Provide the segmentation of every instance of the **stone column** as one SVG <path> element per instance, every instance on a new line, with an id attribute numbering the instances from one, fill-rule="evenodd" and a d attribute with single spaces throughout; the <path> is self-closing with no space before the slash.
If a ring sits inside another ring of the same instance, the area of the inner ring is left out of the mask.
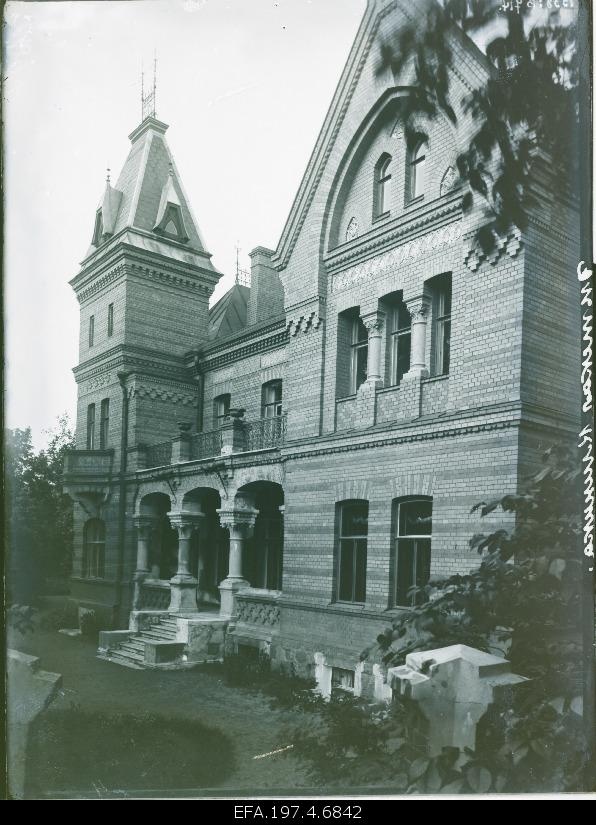
<path id="1" fill-rule="evenodd" d="M 134 517 L 133 522 L 137 530 L 137 557 L 135 575 L 134 573 L 133 610 L 138 610 L 141 606 L 141 594 L 142 584 L 149 574 L 149 545 L 151 533 L 155 526 L 156 520 L 153 516 L 141 515 Z"/>
<path id="2" fill-rule="evenodd" d="M 357 428 L 367 428 L 373 426 L 376 422 L 376 396 L 377 388 L 383 387 L 383 371 L 381 363 L 381 348 L 385 314 L 378 310 L 361 316 L 368 333 L 367 379 L 361 385 L 358 390 L 356 400 L 356 410 L 354 423 Z"/>
<path id="3" fill-rule="evenodd" d="M 240 590 L 250 586 L 243 576 L 243 563 L 244 545 L 247 538 L 252 534 L 258 511 L 250 506 L 242 509 L 217 509 L 221 525 L 229 530 L 230 537 L 229 574 L 219 587 L 221 598 L 220 615 L 225 616 L 233 616 L 235 612 L 235 594 Z"/>
<path id="4" fill-rule="evenodd" d="M 430 298 L 423 294 L 405 301 L 411 317 L 411 355 L 409 372 L 405 373 L 400 384 L 399 395 L 400 410 L 404 419 L 417 419 L 421 414 L 421 408 L 422 392 L 421 381 L 429 376 L 426 360 L 426 343 L 427 323 L 430 305 Z"/>
<path id="5" fill-rule="evenodd" d="M 385 313 L 378 310 L 374 312 L 361 317 L 368 332 L 368 350 L 367 373 L 367 382 L 374 384 L 375 387 L 383 385 L 383 371 L 381 363 L 381 353 L 382 337 L 385 319 Z"/>
<path id="6" fill-rule="evenodd" d="M 411 318 L 411 354 L 410 369 L 406 376 L 415 375 L 421 378 L 428 377 L 429 373 L 426 360 L 426 338 L 427 326 L 430 304 L 430 300 L 426 295 L 422 295 L 406 301 L 406 305 Z"/>
<path id="7" fill-rule="evenodd" d="M 170 524 L 178 533 L 178 561 L 176 574 L 170 581 L 171 599 L 168 611 L 180 613 L 197 612 L 196 592 L 197 586 L 197 579 L 190 573 L 190 545 L 192 534 L 197 527 L 204 514 L 173 514 L 169 513 Z"/>
<path id="8" fill-rule="evenodd" d="M 133 518 L 135 527 L 137 528 L 137 552 L 136 573 L 146 575 L 149 573 L 149 545 L 151 533 L 155 526 L 156 520 L 153 516 L 141 515 Z"/>

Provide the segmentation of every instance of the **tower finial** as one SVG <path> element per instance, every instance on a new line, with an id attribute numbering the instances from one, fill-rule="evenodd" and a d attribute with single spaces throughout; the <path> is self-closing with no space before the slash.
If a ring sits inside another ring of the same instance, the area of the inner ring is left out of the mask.
<path id="1" fill-rule="evenodd" d="M 141 77 L 141 90 L 142 112 L 142 121 L 149 117 L 156 117 L 156 93 L 157 61 L 157 55 L 154 51 L 153 82 L 152 90 L 146 94 L 144 91 L 144 72 L 142 68 Z"/>

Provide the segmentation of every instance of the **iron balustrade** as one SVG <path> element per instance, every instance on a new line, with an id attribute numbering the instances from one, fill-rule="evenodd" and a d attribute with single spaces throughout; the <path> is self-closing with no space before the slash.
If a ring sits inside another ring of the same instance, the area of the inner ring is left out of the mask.
<path id="1" fill-rule="evenodd" d="M 272 448 L 282 445 L 285 441 L 287 418 L 285 414 L 267 418 L 262 418 L 256 421 L 247 421 L 244 426 L 245 430 L 245 450 L 248 451 Z"/>

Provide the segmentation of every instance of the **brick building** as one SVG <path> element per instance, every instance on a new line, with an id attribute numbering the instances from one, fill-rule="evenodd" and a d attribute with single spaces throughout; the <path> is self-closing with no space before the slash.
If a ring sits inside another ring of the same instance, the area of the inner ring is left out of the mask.
<path id="1" fill-rule="evenodd" d="M 292 662 L 298 672 L 360 690 L 373 669 L 359 663 L 359 654 L 412 598 L 410 588 L 434 575 L 468 570 L 476 561 L 467 542 L 481 527 L 469 510 L 475 502 L 518 488 L 546 445 L 573 437 L 578 421 L 578 313 L 565 262 L 574 258 L 577 244 L 575 212 L 544 181 L 536 181 L 538 203 L 526 233 L 511 232 L 488 258 L 476 247 L 477 212 L 463 214 L 455 162 L 473 126 L 461 109 L 456 127 L 445 118 L 423 123 L 429 140 L 408 150 L 401 111 L 413 78 L 377 72 L 379 44 L 392 39 L 410 13 L 408 2 L 370 0 L 276 250 L 253 249 L 250 279 L 241 278 L 210 310 L 208 302 L 220 275 L 214 268 L 164 137 L 168 126 L 149 115 L 130 136 L 131 150 L 116 184 L 108 182 L 96 213 L 92 244 L 72 284 L 81 307 L 77 443 L 65 466 L 65 487 L 75 500 L 75 553 L 71 594 L 82 610 L 93 610 L 106 627 L 129 629 L 101 634 L 103 654 L 134 665 L 214 659 L 225 650 L 267 651 L 275 664 Z M 458 102 L 487 76 L 491 66 L 472 42 L 454 33 L 453 101 Z"/>

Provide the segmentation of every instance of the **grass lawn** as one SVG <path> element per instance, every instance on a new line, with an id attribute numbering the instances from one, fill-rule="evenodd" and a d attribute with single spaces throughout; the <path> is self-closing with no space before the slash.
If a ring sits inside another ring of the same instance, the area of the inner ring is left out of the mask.
<path id="1" fill-rule="evenodd" d="M 308 785 L 303 766 L 291 750 L 264 756 L 292 744 L 287 739 L 286 726 L 299 720 L 299 712 L 273 710 L 265 697 L 246 688 L 229 686 L 222 680 L 220 670 L 154 671 L 133 670 L 96 658 L 96 645 L 90 642 L 37 628 L 33 633 L 13 633 L 8 646 L 41 658 L 41 668 L 63 674 L 63 686 L 58 696 L 29 729 L 25 786 L 26 798 L 131 796 L 137 791 L 179 795 L 182 788 L 189 794 L 223 796 L 290 794 Z"/>

